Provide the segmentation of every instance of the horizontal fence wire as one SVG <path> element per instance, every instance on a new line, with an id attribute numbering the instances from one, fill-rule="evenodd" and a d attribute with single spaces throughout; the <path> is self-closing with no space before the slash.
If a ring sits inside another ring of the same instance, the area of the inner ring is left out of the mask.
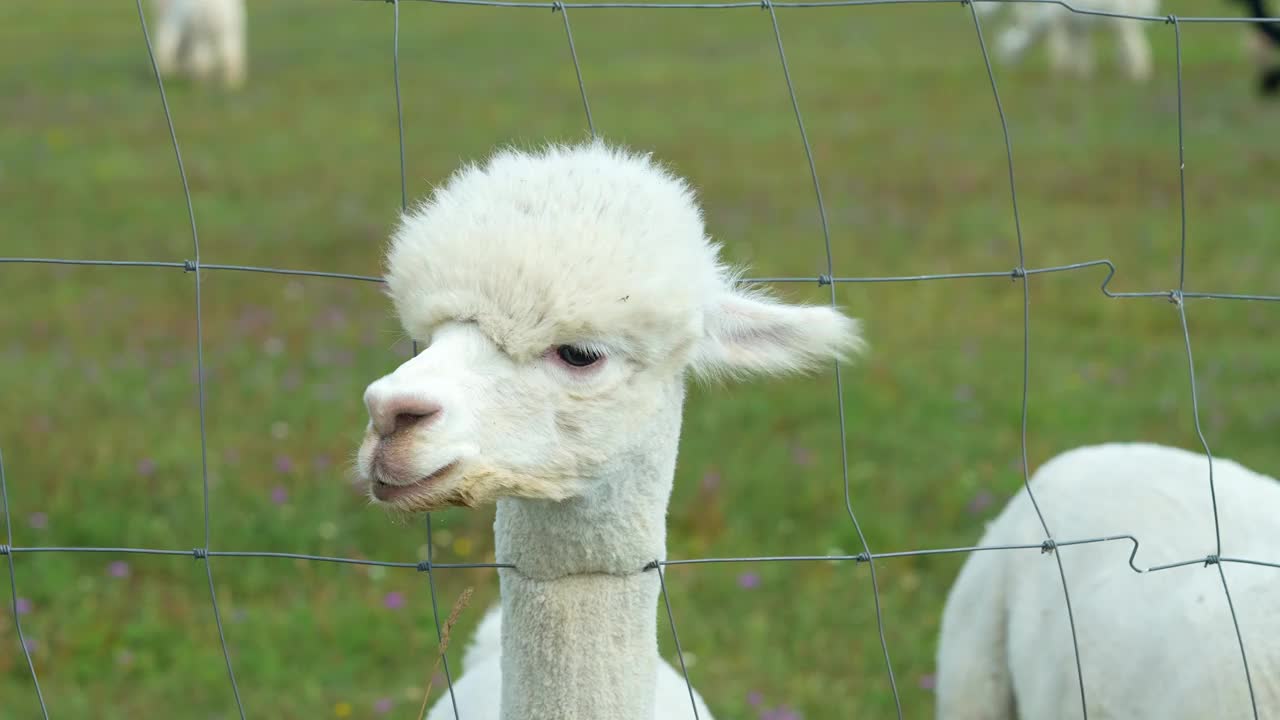
<path id="1" fill-rule="evenodd" d="M 977 279 L 1018 279 L 1026 276 L 1064 272 L 1104 266 L 1108 271 L 1100 289 L 1107 298 L 1161 298 L 1172 302 L 1181 299 L 1214 299 L 1280 302 L 1280 295 L 1192 291 L 1173 289 L 1135 292 L 1113 291 L 1109 286 L 1118 269 L 1109 259 L 1097 259 L 1064 265 L 1039 268 L 1015 268 L 1004 270 L 892 276 L 835 277 L 829 275 L 740 278 L 735 281 L 739 284 L 813 284 L 819 286 L 835 284 L 884 283 Z M 198 264 L 191 261 L 144 261 L 17 257 L 0 257 L 0 264 L 48 264 L 95 267 L 102 266 L 180 269 L 192 273 Z M 386 283 L 383 277 L 335 272 L 239 265 L 199 263 L 198 267 L 203 270 L 232 271 L 308 277 L 352 280 L 374 283 Z"/>
<path id="2" fill-rule="evenodd" d="M 768 0 L 757 0 L 753 2 L 696 3 L 644 2 L 527 2 L 500 0 L 359 0 L 365 2 L 394 4 L 398 1 L 451 5 L 556 10 L 565 7 L 576 9 L 708 9 L 712 10 L 777 8 L 784 9 L 811 9 L 874 6 L 926 5 L 969 5 L 972 0 L 823 0 L 807 2 L 772 2 Z M 989 4 L 1013 5 L 1020 4 L 1057 5 L 1075 14 L 1114 19 L 1127 19 L 1150 22 L 1172 22 L 1173 15 L 1147 15 L 1122 13 L 1082 8 L 1063 0 L 977 0 Z M 1216 16 L 1176 16 L 1181 23 L 1269 23 L 1280 22 L 1280 18 L 1265 17 L 1259 18 Z"/>
<path id="3" fill-rule="evenodd" d="M 766 11 L 810 173 L 822 235 L 826 273 L 809 277 L 758 277 L 737 280 L 743 284 L 812 284 L 829 287 L 833 306 L 836 301 L 835 286 L 843 284 L 999 279 L 1022 282 L 1023 349 L 1020 436 L 1023 483 L 1044 530 L 1044 539 L 1018 544 L 931 548 L 873 553 L 861 528 L 851 502 L 842 379 L 838 362 L 835 367 L 835 388 L 845 508 L 864 551 L 857 554 L 695 558 L 656 560 L 637 570 L 658 572 L 663 600 L 695 717 L 698 712 L 667 588 L 663 567 L 735 563 L 851 563 L 868 565 L 880 642 L 898 719 L 903 715 L 888 646 L 875 571 L 876 560 L 1000 551 L 1034 551 L 1055 556 L 1071 629 L 1082 717 L 1088 718 L 1087 695 L 1066 577 L 1058 550 L 1069 546 L 1130 542 L 1129 567 L 1134 573 L 1150 573 L 1198 565 L 1216 567 L 1231 615 L 1255 718 L 1258 714 L 1244 643 L 1223 566 L 1232 563 L 1280 569 L 1280 561 L 1223 556 L 1213 468 L 1213 456 L 1201 426 L 1193 351 L 1187 321 L 1186 301 L 1199 299 L 1280 302 L 1280 294 L 1253 294 L 1186 290 L 1187 211 L 1181 25 L 1201 23 L 1280 23 L 1280 18 L 1136 15 L 1081 8 L 1059 0 L 1002 0 L 1004 4 L 1053 4 L 1075 14 L 1167 24 L 1173 29 L 1176 61 L 1180 232 L 1177 288 L 1142 291 L 1114 291 L 1109 287 L 1118 270 L 1109 259 L 1095 259 L 1051 267 L 1027 268 L 1019 213 L 1013 146 L 978 13 L 970 0 L 835 0 L 815 2 L 640 3 L 636 2 L 509 2 L 498 0 L 403 0 L 433 4 L 552 10 L 560 14 L 589 132 L 597 133 L 569 18 L 570 9 L 721 10 L 754 8 Z M 968 5 L 1003 134 L 1017 255 L 1014 267 L 1000 270 L 872 277 L 838 277 L 815 158 L 806 133 L 798 95 L 787 62 L 777 10 L 836 8 L 889 5 Z M 1177 310 L 1186 356 L 1194 429 L 1209 462 L 1208 480 L 1216 543 L 1213 553 L 1145 568 L 1134 563 L 1141 547 L 1140 538 L 1127 534 L 1067 540 L 1055 539 L 1032 492 L 1027 451 L 1030 363 L 1030 276 L 1088 270 L 1106 269 L 1099 290 L 1109 299 L 1157 298 L 1172 303 Z M 200 281 L 202 271 L 229 271 L 382 283 L 381 277 L 349 273 L 202 262 L 195 214 L 174 122 L 155 60 L 141 0 L 136 1 L 143 38 L 156 80 L 184 194 L 193 248 L 192 259 L 160 261 L 24 257 L 0 257 L 0 264 L 44 264 L 97 267 L 178 269 L 194 277 L 195 296 L 198 402 L 203 502 L 204 546 L 190 549 L 15 545 L 4 459 L 0 453 L 0 511 L 6 530 L 0 553 L 6 560 L 10 582 L 10 603 L 17 635 L 43 717 L 49 713 L 18 612 L 16 555 L 55 553 L 104 553 L 187 556 L 204 563 L 211 606 L 234 703 L 242 720 L 249 715 L 241 699 L 218 607 L 210 558 L 264 558 L 410 569 L 427 574 L 438 641 L 441 631 L 434 579 L 435 570 L 511 568 L 505 563 L 436 563 L 433 559 L 430 514 L 426 519 L 428 559 L 415 562 L 249 550 L 211 550 L 202 312 Z M 393 6 L 393 80 L 398 124 L 401 208 L 408 209 L 403 110 L 400 89 L 400 0 L 376 0 Z M 446 657 L 444 667 L 453 714 L 462 719 L 453 690 L 453 680 Z"/>

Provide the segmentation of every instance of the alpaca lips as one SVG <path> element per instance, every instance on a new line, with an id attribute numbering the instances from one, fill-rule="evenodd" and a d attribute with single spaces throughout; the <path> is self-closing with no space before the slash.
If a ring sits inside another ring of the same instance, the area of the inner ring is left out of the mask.
<path id="1" fill-rule="evenodd" d="M 380 501 L 390 502 L 404 497 L 428 486 L 433 482 L 452 470 L 456 463 L 451 463 L 415 482 L 403 485 L 398 485 L 386 483 L 380 480 L 374 480 L 372 488 L 373 495 Z"/>

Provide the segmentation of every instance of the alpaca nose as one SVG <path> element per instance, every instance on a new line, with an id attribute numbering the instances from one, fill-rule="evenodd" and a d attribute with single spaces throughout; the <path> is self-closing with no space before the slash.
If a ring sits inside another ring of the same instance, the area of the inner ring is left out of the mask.
<path id="1" fill-rule="evenodd" d="M 372 385 L 365 393 L 365 402 L 374 428 L 380 437 L 386 437 L 400 431 L 432 421 L 443 411 L 439 404 L 421 396 L 409 393 L 391 393 L 381 392 Z"/>

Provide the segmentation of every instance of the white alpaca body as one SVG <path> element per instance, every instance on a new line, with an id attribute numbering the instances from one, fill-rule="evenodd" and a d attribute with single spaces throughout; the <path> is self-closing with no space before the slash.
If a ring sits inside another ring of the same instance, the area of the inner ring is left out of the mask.
<path id="1" fill-rule="evenodd" d="M 247 74 L 245 0 L 155 0 L 157 20 L 154 30 L 154 51 L 158 68 L 163 75 L 187 72 L 202 80 L 217 72 L 226 87 L 236 88 L 242 85 Z"/>
<path id="2" fill-rule="evenodd" d="M 644 567 L 666 557 L 666 513 L 674 476 L 686 376 L 728 377 L 801 371 L 830 363 L 860 347 L 856 322 L 829 307 L 788 306 L 737 285 L 706 233 L 690 187 L 649 159 L 593 141 L 585 145 L 499 153 L 482 166 L 467 166 L 401 220 L 388 255 L 387 286 L 403 326 L 424 350 L 366 389 L 370 420 L 356 465 L 375 499 L 407 512 L 496 503 L 495 556 L 500 564 L 501 619 L 485 622 L 454 690 L 460 717 L 514 720 L 663 720 L 693 716 L 687 685 L 657 653 L 658 572 Z M 452 703 L 446 695 L 433 708 L 431 718 L 452 717 Z M 699 698 L 698 718 L 712 718 Z"/>
<path id="3" fill-rule="evenodd" d="M 979 1 L 974 6 L 980 15 L 989 15 L 1007 6 L 1012 19 L 998 37 L 995 44 L 997 55 L 1007 62 L 1015 62 L 1043 37 L 1047 40 L 1051 66 L 1055 72 L 1072 72 L 1079 76 L 1089 76 L 1094 70 L 1092 35 L 1099 27 L 1108 27 L 1115 32 L 1119 50 L 1128 75 L 1135 81 L 1146 81 L 1152 73 L 1152 53 L 1145 31 L 1146 21 L 1112 18 L 1073 12 L 1058 4 L 1042 3 L 1013 3 L 1003 4 Z M 1075 0 L 1069 4 L 1078 9 L 1125 15 L 1151 16 L 1158 12 L 1158 0 Z"/>
<path id="4" fill-rule="evenodd" d="M 1241 720 L 1254 717 L 1236 636 L 1217 567 L 1197 565 L 1140 574 L 1128 567 L 1132 543 L 1119 540 L 1058 548 L 1069 588 L 1091 720 Z M 942 620 L 938 656 L 937 717 L 942 720 L 1052 720 L 1082 717 L 1079 688 L 1060 575 L 1054 558 L 1035 550 L 989 550 L 969 555 L 948 597 Z M 1058 541 L 1131 534 L 1141 542 L 1134 564 L 1141 569 L 1213 554 L 1216 545 L 1205 456 L 1152 444 L 1108 444 L 1071 450 L 1050 460 L 1034 474 L 1030 484 L 1051 531 Z M 1246 649 L 1260 718 L 1280 716 L 1280 569 L 1236 563 L 1223 563 Z M 1229 460 L 1215 457 L 1213 465 L 1224 557 L 1280 562 L 1280 484 Z M 979 545 L 1028 544 L 1044 539 L 1043 530 L 1024 488 L 988 527 Z"/>

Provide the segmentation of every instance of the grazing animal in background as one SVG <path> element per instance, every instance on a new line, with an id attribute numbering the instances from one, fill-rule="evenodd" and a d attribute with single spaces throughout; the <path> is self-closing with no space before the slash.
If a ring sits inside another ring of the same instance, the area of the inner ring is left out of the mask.
<path id="1" fill-rule="evenodd" d="M 1182 568 L 1138 573 L 1130 567 L 1132 543 L 1120 540 L 1056 547 L 1069 591 L 1090 718 L 1113 720 L 1245 720 L 1254 718 L 1241 654 L 1219 571 L 1226 576 L 1246 649 L 1259 718 L 1280 718 L 1280 568 L 1236 563 L 1207 568 L 1202 561 Z M 1081 718 L 1081 703 L 1072 638 L 1057 562 L 1034 549 L 971 552 L 951 589 L 942 618 L 937 661 L 937 719 L 942 720 L 1051 720 Z M 1029 480 L 1037 503 L 1057 542 L 1132 534 L 1140 543 L 1132 562 L 1142 568 L 1206 557 L 1217 546 L 1205 455 L 1159 445 L 1116 443 L 1074 449 L 1049 460 Z M 1280 483 L 1224 458 L 1212 459 L 1223 556 L 1280 563 Z M 1044 539 L 1044 530 L 1024 487 L 988 527 L 979 545 L 1030 544 Z"/>
<path id="2" fill-rule="evenodd" d="M 1100 24 L 1107 23 L 1116 33 L 1120 51 L 1128 76 L 1135 81 L 1147 81 L 1152 73 L 1152 51 L 1146 35 L 1144 21 L 1105 17 L 1074 12 L 1060 5 L 1041 3 L 1000 3 L 976 0 L 973 7 L 980 16 L 989 16 L 1007 6 L 1012 20 L 995 41 L 997 54 L 1006 62 L 1016 63 L 1029 48 L 1043 38 L 1047 41 L 1051 68 L 1055 72 L 1071 72 L 1081 77 L 1091 76 L 1094 68 L 1094 51 L 1091 37 Z M 1070 4 L 1077 9 L 1128 15 L 1150 16 L 1158 11 L 1158 0 L 1075 0 Z"/>
<path id="3" fill-rule="evenodd" d="M 375 501 L 403 513 L 496 504 L 495 555 L 500 564 L 500 610 L 490 610 L 465 657 L 464 673 L 454 687 L 460 717 L 487 720 L 681 720 L 695 717 L 684 678 L 658 655 L 656 613 L 661 578 L 649 563 L 666 558 L 666 516 L 676 461 L 687 375 L 724 378 L 797 372 L 831 364 L 861 347 L 857 323 L 831 307 L 787 305 L 741 286 L 707 235 L 691 187 L 646 156 L 593 141 L 529 152 L 508 149 L 453 174 L 427 201 L 405 214 L 395 230 L 386 262 L 387 289 L 403 327 L 423 351 L 366 388 L 365 399 L 370 419 L 355 465 Z M 429 713 L 431 720 L 454 717 L 446 694 Z M 711 718 L 705 704 L 695 695 L 700 719 Z"/>
<path id="4" fill-rule="evenodd" d="M 1250 34 L 1253 59 L 1261 69 L 1258 84 L 1258 91 L 1265 96 L 1280 96 L 1280 23 L 1252 23 L 1252 30 Z M 1244 7 L 1249 18 L 1275 18 L 1269 7 L 1270 3 L 1265 0 L 1233 0 Z"/>
<path id="5" fill-rule="evenodd" d="M 162 75 L 173 75 L 180 72 L 189 74 L 204 82 L 214 73 L 218 73 L 224 86 L 233 89 L 241 87 L 246 80 L 247 68 L 247 20 L 244 0 L 156 0 L 154 7 L 158 18 L 154 32 L 154 49 L 157 66 Z"/>

